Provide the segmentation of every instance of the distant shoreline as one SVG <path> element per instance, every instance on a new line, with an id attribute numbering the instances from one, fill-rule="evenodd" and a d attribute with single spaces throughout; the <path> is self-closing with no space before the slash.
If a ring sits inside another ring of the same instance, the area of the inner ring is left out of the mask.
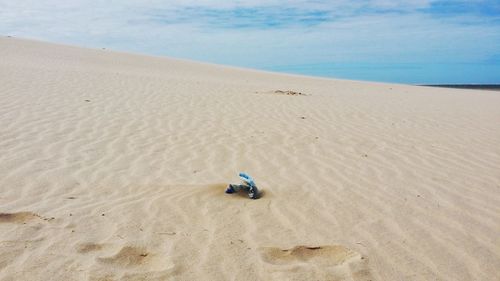
<path id="1" fill-rule="evenodd" d="M 468 89 L 484 90 L 495 91 L 500 91 L 500 84 L 432 84 L 428 85 L 422 85 L 420 86 L 438 87 L 447 88 Z"/>

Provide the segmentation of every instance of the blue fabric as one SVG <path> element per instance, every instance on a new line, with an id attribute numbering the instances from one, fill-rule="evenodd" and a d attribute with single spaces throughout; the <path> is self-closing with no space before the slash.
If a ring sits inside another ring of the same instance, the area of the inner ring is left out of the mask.
<path id="1" fill-rule="evenodd" d="M 240 175 L 239 176 L 242 181 L 246 183 L 250 186 L 254 187 L 255 185 L 255 183 L 251 176 L 250 176 L 247 174 L 243 172 L 242 172 L 238 174 Z"/>
<path id="2" fill-rule="evenodd" d="M 234 193 L 234 190 L 232 186 L 230 184 L 229 186 L 226 190 L 225 193 L 230 194 Z"/>

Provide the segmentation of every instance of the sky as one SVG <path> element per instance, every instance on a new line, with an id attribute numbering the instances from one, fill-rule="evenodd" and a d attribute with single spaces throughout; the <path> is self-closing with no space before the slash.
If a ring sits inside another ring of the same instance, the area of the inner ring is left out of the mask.
<path id="1" fill-rule="evenodd" d="M 92 1 L 76 0 L 0 0 L 0 35 L 34 39 L 93 48 L 104 48 L 136 53 L 182 58 L 213 63 L 281 72 L 346 79 L 415 84 L 500 84 L 500 0 L 406 0 L 361 0 L 357 1 L 337 0 L 290 1 L 262 0 L 221 1 L 195 0 L 176 1 L 162 0 L 96 0 Z"/>

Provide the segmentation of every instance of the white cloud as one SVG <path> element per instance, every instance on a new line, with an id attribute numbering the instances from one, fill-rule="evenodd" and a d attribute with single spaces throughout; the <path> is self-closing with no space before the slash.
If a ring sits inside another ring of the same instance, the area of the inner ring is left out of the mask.
<path id="1" fill-rule="evenodd" d="M 0 34 L 32 38 L 91 47 L 104 47 L 127 51 L 188 58 L 241 66 L 260 67 L 327 62 L 371 62 L 375 63 L 426 62 L 466 62 L 486 60 L 497 55 L 500 42 L 500 23 L 474 15 L 457 15 L 448 19 L 419 12 L 422 8 L 430 7 L 431 2 L 426 0 L 393 1 L 385 0 L 359 1 L 286 1 L 269 0 L 235 1 L 161 1 L 157 0 L 147 1 L 129 0 L 118 3 L 107 1 L 12 1 L 0 0 Z M 278 21 L 275 25 L 265 26 L 266 20 Z"/>

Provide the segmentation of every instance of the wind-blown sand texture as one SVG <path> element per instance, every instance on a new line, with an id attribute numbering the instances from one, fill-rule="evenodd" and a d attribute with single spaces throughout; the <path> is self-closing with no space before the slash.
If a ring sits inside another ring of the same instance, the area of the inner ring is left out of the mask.
<path id="1" fill-rule="evenodd" d="M 0 41 L 0 280 L 11 280 L 500 280 L 500 95 L 495 92 L 435 88 L 324 79 L 270 73 L 169 59 L 65 46 L 3 37 Z M 246 170 L 264 192 L 262 199 L 249 201 L 244 194 L 224 195 L 227 183 L 238 183 L 237 173 Z"/>

